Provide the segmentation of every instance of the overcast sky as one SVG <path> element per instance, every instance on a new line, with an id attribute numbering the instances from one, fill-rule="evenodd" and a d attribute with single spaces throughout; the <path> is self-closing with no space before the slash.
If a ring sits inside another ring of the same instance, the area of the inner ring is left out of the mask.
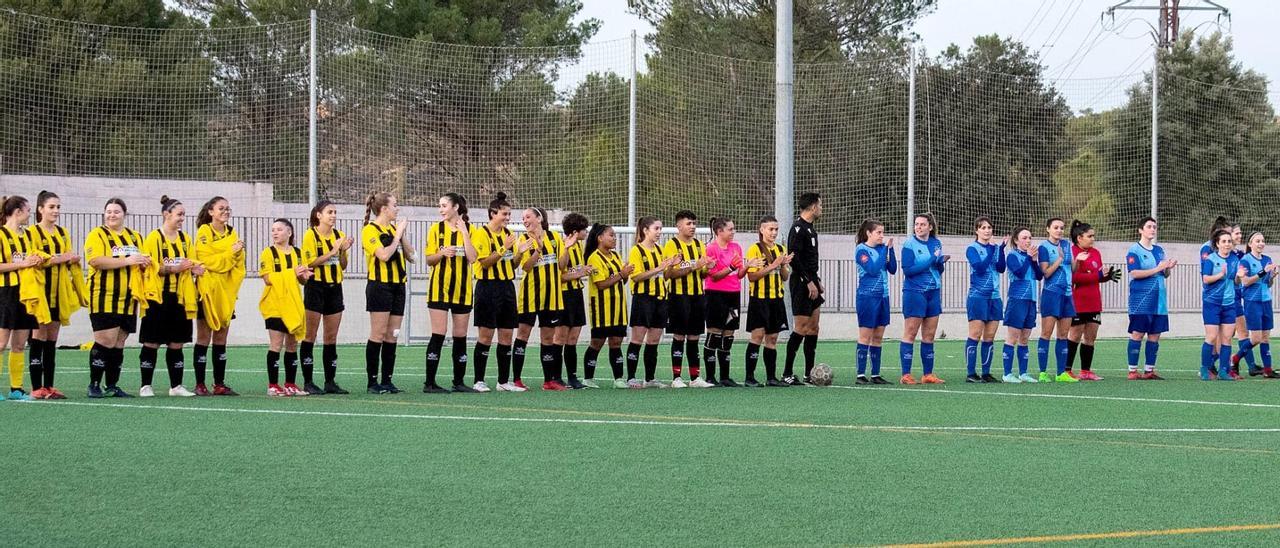
<path id="1" fill-rule="evenodd" d="M 1155 24 L 1157 11 L 1117 11 L 1114 21 L 1100 17 L 1107 8 L 1124 0 L 941 0 L 935 11 L 921 19 L 913 29 L 932 56 L 954 42 L 966 47 L 975 36 L 992 33 L 1019 38 L 1040 54 L 1050 80 L 1055 81 L 1073 108 L 1106 108 L 1124 101 L 1124 88 L 1151 66 L 1153 40 L 1147 22 Z M 1231 20 L 1221 28 L 1233 38 L 1237 61 L 1265 75 L 1271 83 L 1280 75 L 1280 51 L 1274 34 L 1280 29 L 1280 3 L 1273 0 L 1217 0 L 1231 11 Z M 604 22 L 595 40 L 626 38 L 634 30 L 642 36 L 653 29 L 626 10 L 626 0 L 585 0 L 581 17 L 593 17 Z M 1183 30 L 1199 26 L 1198 34 L 1216 31 L 1215 18 L 1207 12 L 1183 12 Z M 1131 6 L 1158 6 L 1158 0 L 1135 0 Z M 1183 6 L 1208 6 L 1201 0 L 1183 0 Z M 1272 92 L 1273 104 L 1278 95 Z"/>

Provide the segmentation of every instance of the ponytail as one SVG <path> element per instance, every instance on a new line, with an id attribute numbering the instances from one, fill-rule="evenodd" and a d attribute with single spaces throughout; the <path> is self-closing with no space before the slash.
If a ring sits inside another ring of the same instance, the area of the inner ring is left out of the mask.
<path id="1" fill-rule="evenodd" d="M 7 223 L 8 218 L 16 212 L 20 210 L 28 204 L 27 199 L 21 196 L 14 195 L 0 198 L 0 224 Z"/>
<path id="2" fill-rule="evenodd" d="M 317 227 L 319 224 L 319 217 L 325 208 L 334 205 L 332 201 L 325 199 L 318 201 L 316 205 L 311 210 L 309 218 L 309 227 Z"/>
<path id="3" fill-rule="evenodd" d="M 861 224 L 856 235 L 856 244 L 863 244 L 869 241 L 869 233 L 879 227 L 883 227 L 883 223 L 875 219 L 865 219 Z"/>
<path id="4" fill-rule="evenodd" d="M 392 197 L 391 193 L 385 192 L 373 192 L 368 195 L 365 202 L 366 208 L 364 219 L 366 225 L 381 212 L 382 208 L 388 205 Z"/>
<path id="5" fill-rule="evenodd" d="M 1070 239 L 1073 244 L 1078 244 L 1078 238 L 1085 233 L 1092 229 L 1091 225 L 1085 222 L 1073 218 L 1070 228 Z"/>
<path id="6" fill-rule="evenodd" d="M 205 203 L 202 207 L 197 217 L 197 227 L 212 223 L 212 209 L 220 202 L 224 202 L 227 200 L 220 196 L 215 196 Z"/>
<path id="7" fill-rule="evenodd" d="M 606 231 L 610 229 L 609 225 L 598 223 L 592 225 L 588 233 L 585 245 L 584 256 L 584 261 L 589 260 L 592 254 L 598 249 L 600 236 Z"/>

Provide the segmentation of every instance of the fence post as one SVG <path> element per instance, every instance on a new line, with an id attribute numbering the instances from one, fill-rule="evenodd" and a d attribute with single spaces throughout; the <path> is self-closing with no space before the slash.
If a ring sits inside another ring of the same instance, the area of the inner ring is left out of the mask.
<path id="1" fill-rule="evenodd" d="M 636 128 L 637 116 L 636 107 L 637 73 L 636 60 L 637 50 L 636 33 L 634 29 L 631 33 L 631 49 L 629 99 L 628 146 L 628 187 L 627 220 L 628 226 L 635 226 L 637 220 L 636 213 L 637 176 L 636 169 Z"/>
<path id="2" fill-rule="evenodd" d="M 318 180 L 317 172 L 318 158 L 317 135 L 317 72 L 316 52 L 317 48 L 317 15 L 315 10 L 310 10 L 309 75 L 309 107 L 308 116 L 309 130 L 308 187 L 308 202 L 310 206 L 314 207 L 318 200 Z"/>
<path id="3" fill-rule="evenodd" d="M 915 114 L 916 92 L 916 49 L 913 44 L 910 50 L 909 60 L 908 113 L 907 155 L 906 178 L 907 189 L 906 208 L 906 234 L 911 234 L 914 220 L 915 184 L 915 142 L 916 118 Z"/>

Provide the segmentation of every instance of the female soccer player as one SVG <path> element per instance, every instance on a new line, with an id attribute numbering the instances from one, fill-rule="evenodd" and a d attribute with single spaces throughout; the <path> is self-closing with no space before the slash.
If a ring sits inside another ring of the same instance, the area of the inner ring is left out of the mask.
<path id="1" fill-rule="evenodd" d="M 72 249 L 68 231 L 57 224 L 60 216 L 60 198 L 50 191 L 41 191 L 38 195 L 36 205 L 36 223 L 29 226 L 27 232 L 33 248 L 50 257 L 45 263 L 45 293 L 50 312 L 50 321 L 39 326 L 32 334 L 29 345 L 29 368 L 32 380 L 32 397 L 36 399 L 65 399 L 65 395 L 55 388 L 56 349 L 61 326 L 68 323 L 75 310 L 89 306 L 88 289 L 85 285 L 79 257 Z"/>
<path id="2" fill-rule="evenodd" d="M 308 396 L 309 392 L 296 386 L 296 376 L 298 368 L 297 340 L 306 334 L 306 311 L 300 285 L 306 283 L 313 275 L 312 269 L 305 264 L 298 249 L 294 245 L 294 229 L 291 222 L 280 217 L 273 221 L 271 228 L 272 245 L 263 250 L 260 256 L 258 274 L 266 286 L 258 305 L 269 336 L 269 348 L 267 354 L 268 396 Z M 279 363 L 282 348 L 284 352 L 286 376 L 283 388 L 279 383 Z"/>
<path id="3" fill-rule="evenodd" d="M 240 287 L 245 275 L 245 244 L 236 230 L 230 225 L 231 207 L 225 198 L 216 195 L 202 206 L 198 215 L 194 260 L 204 265 L 205 271 L 197 285 L 200 295 L 196 339 L 193 351 L 196 373 L 196 395 L 233 396 L 239 395 L 224 382 L 227 360 L 226 343 Z M 211 343 L 213 352 L 213 374 L 214 388 L 211 393 L 205 386 L 206 356 Z"/>
<path id="4" fill-rule="evenodd" d="M 91 380 L 88 389 L 88 398 L 115 397 L 132 397 L 118 387 L 123 360 L 123 349 L 128 336 L 137 330 L 137 303 L 132 290 L 134 278 L 142 275 L 140 270 L 151 263 L 151 258 L 142 253 L 143 241 L 141 234 L 124 226 L 127 207 L 124 201 L 118 198 L 110 198 L 104 206 L 103 224 L 89 232 L 84 242 L 84 255 L 89 265 L 90 317 L 94 341 L 89 354 Z M 105 390 L 101 385 L 105 377 Z"/>
<path id="5" fill-rule="evenodd" d="M 921 359 L 924 374 L 921 381 L 926 384 L 944 384 L 943 380 L 933 374 L 934 360 L 934 342 L 941 309 L 941 276 L 950 257 L 942 253 L 941 243 L 936 237 L 936 224 L 931 214 L 915 215 L 913 226 L 914 236 L 906 239 L 902 253 L 902 264 L 905 277 L 902 290 L 903 294 L 904 331 L 900 344 L 900 359 L 902 371 L 901 383 L 905 385 L 917 384 L 911 373 L 915 340 L 918 335 L 921 339 Z"/>
<path id="6" fill-rule="evenodd" d="M 38 327 L 36 318 L 29 313 L 23 299 L 23 278 L 27 278 L 27 285 L 36 283 L 24 271 L 41 267 L 45 259 L 35 252 L 24 228 L 30 218 L 30 208 L 27 200 L 19 195 L 0 198 L 0 350 L 7 349 L 9 353 L 8 362 L 10 385 L 9 399 L 20 400 L 33 399 L 23 390 L 24 354 L 25 348 L 30 332 Z M 40 292 L 42 287 L 33 287 L 26 290 Z"/>
<path id="7" fill-rule="evenodd" d="M 561 271 L 568 259 L 564 251 L 566 245 L 576 245 L 576 234 L 570 234 L 568 241 L 550 231 L 546 213 L 541 208 L 527 208 L 522 215 L 526 232 L 519 238 L 521 251 L 515 259 L 525 273 L 521 282 L 517 304 L 518 320 L 513 360 L 513 384 L 524 388 L 521 377 L 527 342 L 535 323 L 540 329 L 540 360 L 543 370 L 543 390 L 558 391 L 568 390 L 561 381 L 562 355 L 556 345 L 554 331 L 564 306 L 563 294 L 560 288 Z"/>
<path id="8" fill-rule="evenodd" d="M 763 260 L 744 261 L 742 249 L 734 240 L 735 226 L 733 220 L 726 217 L 711 218 L 710 224 L 714 237 L 706 246 L 706 254 L 711 262 L 704 281 L 706 308 L 707 339 L 704 349 L 704 372 L 708 383 L 726 387 L 739 387 L 738 383 L 730 377 L 730 356 L 735 334 L 740 324 L 740 306 L 741 280 L 746 277 L 748 268 L 763 266 Z M 719 371 L 718 381 L 716 373 L 718 364 Z"/>
<path id="9" fill-rule="evenodd" d="M 1233 335 L 1237 341 L 1238 352 L 1233 353 L 1231 364 L 1231 377 L 1239 380 L 1239 361 L 1243 356 L 1248 367 L 1249 376 L 1259 376 L 1263 371 L 1258 367 L 1251 352 L 1246 351 L 1250 346 L 1250 337 L 1246 323 L 1244 291 L 1241 279 L 1237 279 L 1235 283 L 1236 309 L 1236 322 Z M 1249 254 L 1248 246 L 1242 246 L 1243 236 L 1239 223 L 1231 223 L 1228 228 L 1231 232 L 1233 240 L 1233 253 L 1238 263 L 1242 262 L 1244 257 Z"/>
<path id="10" fill-rule="evenodd" d="M 673 375 L 672 388 L 690 387 L 705 388 L 715 386 L 702 379 L 698 354 L 699 337 L 705 331 L 706 301 L 704 291 L 704 277 L 711 260 L 707 257 L 704 244 L 696 238 L 697 217 L 692 211 L 682 210 L 676 214 L 676 236 L 665 243 L 663 250 L 664 257 L 675 256 L 679 260 L 663 274 L 669 286 L 668 311 L 668 331 L 672 333 L 671 362 Z M 684 361 L 688 359 L 691 381 L 687 385 L 682 377 Z"/>
<path id="11" fill-rule="evenodd" d="M 484 381 L 488 355 L 496 330 L 498 339 L 498 391 L 523 392 L 527 389 L 509 382 L 512 353 L 513 331 L 517 323 L 517 308 L 514 282 L 514 253 L 518 240 L 507 227 L 511 214 L 511 206 L 505 193 L 499 192 L 488 205 L 488 223 L 472 228 L 471 239 L 476 250 L 474 299 L 475 305 L 474 323 L 478 330 L 478 340 L 474 351 L 475 375 L 473 388 L 480 392 L 490 391 Z"/>
<path id="12" fill-rule="evenodd" d="M 999 279 L 1006 269 L 1005 249 L 1008 243 L 1007 238 L 998 245 L 992 243 L 994 228 L 990 218 L 983 216 L 975 221 L 976 240 L 967 247 L 966 256 L 970 269 L 970 286 L 966 304 L 968 319 L 968 336 L 965 346 L 967 372 L 966 383 L 995 383 L 1001 381 L 990 374 L 995 335 L 1003 318 L 1003 306 L 1000 295 Z M 975 364 L 980 356 L 982 375 L 977 374 Z"/>
<path id="13" fill-rule="evenodd" d="M 1128 310 L 1129 315 L 1128 380 L 1163 380 L 1156 371 L 1160 335 L 1168 330 L 1168 307 L 1167 280 L 1177 260 L 1167 259 L 1163 248 L 1155 243 L 1158 225 L 1153 217 L 1145 217 L 1138 226 L 1139 241 L 1130 247 L 1126 259 L 1130 279 Z M 1145 338 L 1145 363 L 1142 373 L 1138 371 L 1139 355 Z"/>
<path id="14" fill-rule="evenodd" d="M 441 197 L 438 204 L 442 220 L 431 225 L 428 230 L 425 251 L 427 265 L 432 268 L 427 302 L 431 324 L 431 336 L 426 351 L 426 376 L 423 388 L 423 393 L 446 393 L 450 391 L 437 384 L 436 378 L 447 329 L 452 333 L 452 386 L 455 393 L 477 393 L 476 389 L 464 382 L 467 360 L 466 337 L 473 301 L 471 266 L 477 255 L 471 240 L 467 204 L 461 195 L 450 192 Z"/>
<path id="15" fill-rule="evenodd" d="M 883 223 L 872 218 L 863 221 L 858 231 L 855 255 L 859 283 L 857 289 L 856 306 L 858 326 L 858 339 L 856 352 L 857 374 L 855 384 L 891 384 L 880 375 L 883 334 L 890 322 L 888 277 L 897 273 L 897 263 L 892 238 L 885 240 Z M 868 359 L 871 365 L 871 377 L 866 376 Z"/>
<path id="16" fill-rule="evenodd" d="M 169 377 L 169 395 L 181 397 L 196 396 L 183 386 L 184 363 L 183 346 L 191 342 L 193 323 L 197 311 L 198 299 L 193 276 L 204 275 L 204 267 L 192 261 L 192 243 L 182 228 L 185 218 L 185 207 L 181 202 L 166 195 L 160 198 L 162 218 L 161 226 L 148 234 L 143 245 L 143 252 L 151 258 L 158 274 L 153 279 L 158 287 L 154 294 L 159 299 L 149 301 L 143 314 L 139 336 L 142 347 L 139 357 L 141 384 L 138 396 L 151 397 L 155 395 L 151 385 L 158 360 L 158 350 L 161 345 L 166 346 L 165 361 Z"/>
<path id="17" fill-rule="evenodd" d="M 361 239 L 368 269 L 368 281 L 366 287 L 366 309 L 370 316 L 370 333 L 366 346 L 367 393 L 372 394 L 402 393 L 392 382 L 397 350 L 397 338 L 404 314 L 407 275 L 407 264 L 413 262 L 413 249 L 405 237 L 408 220 L 398 220 L 397 198 L 386 192 L 373 192 L 366 199 L 365 225 L 362 230 Z"/>
<path id="18" fill-rule="evenodd" d="M 337 207 L 329 200 L 321 200 L 311 210 L 309 228 L 302 237 L 302 260 L 314 273 L 304 286 L 304 304 L 306 311 L 307 328 L 305 337 L 299 345 L 299 355 L 304 381 L 304 389 L 310 394 L 349 394 L 336 383 L 337 351 L 337 335 L 345 308 L 342 284 L 353 239 L 336 228 Z M 313 347 L 323 321 L 323 340 L 322 361 L 324 377 L 324 388 L 317 387 L 313 381 Z"/>
<path id="19" fill-rule="evenodd" d="M 664 258 L 657 242 L 663 225 L 657 217 L 647 216 L 639 220 L 636 229 L 637 242 L 629 252 L 628 263 L 633 269 L 630 275 L 632 300 L 630 317 L 631 337 L 626 356 L 627 366 L 627 383 L 629 388 L 664 388 L 664 384 L 656 380 L 657 356 L 658 346 L 667 323 L 667 288 L 662 274 L 678 260 L 675 256 Z M 636 375 L 642 345 L 645 371 L 643 383 L 637 379 Z"/>
<path id="20" fill-rule="evenodd" d="M 1087 223 L 1073 219 L 1070 229 L 1073 256 L 1077 258 L 1077 266 L 1073 269 L 1072 278 L 1073 289 L 1072 296 L 1075 312 L 1068 335 L 1068 348 L 1067 371 L 1071 372 L 1074 357 L 1078 353 L 1081 360 L 1081 370 L 1077 380 L 1086 381 L 1099 381 L 1103 379 L 1092 371 L 1092 366 L 1097 334 L 1101 321 L 1102 302 L 1100 284 L 1119 280 L 1120 272 L 1113 267 L 1103 270 L 1103 262 L 1100 252 L 1094 245 L 1096 235 L 1094 229 Z"/>
<path id="21" fill-rule="evenodd" d="M 1235 318 L 1235 278 L 1243 277 L 1244 268 L 1238 264 L 1233 253 L 1234 244 L 1229 229 L 1220 229 L 1211 237 L 1217 251 L 1202 259 L 1201 270 L 1203 285 L 1202 299 L 1203 303 L 1202 316 L 1206 334 L 1201 357 L 1201 380 L 1211 380 L 1210 373 L 1214 366 L 1215 357 L 1218 362 L 1218 379 L 1223 380 L 1235 380 L 1230 374 L 1231 336 L 1234 330 Z"/>
<path id="22" fill-rule="evenodd" d="M 614 378 L 614 388 L 627 388 L 627 382 L 624 378 L 621 343 L 627 332 L 627 315 L 625 283 L 635 269 L 634 264 L 624 263 L 616 250 L 617 240 L 613 229 L 607 225 L 594 224 L 586 237 L 585 260 L 590 269 L 590 281 L 589 292 L 591 316 L 591 339 L 584 357 L 584 385 L 589 388 L 598 388 L 593 379 L 598 356 L 601 349 L 607 341 L 609 347 L 609 361 Z"/>
<path id="23" fill-rule="evenodd" d="M 563 306 L 559 323 L 555 328 L 555 345 L 561 353 L 569 388 L 582 389 L 588 386 L 577 377 L 577 345 L 582 327 L 586 325 L 586 315 L 583 294 L 583 279 L 589 279 L 591 268 L 585 261 L 583 242 L 588 236 L 589 220 L 579 213 L 569 213 L 561 222 L 566 242 L 572 239 L 575 243 L 565 247 L 565 267 L 561 272 L 560 290 L 563 294 Z"/>
<path id="24" fill-rule="evenodd" d="M 1200 256 L 1202 260 L 1217 252 L 1215 243 L 1213 240 L 1213 234 L 1220 230 L 1225 230 L 1231 233 L 1233 224 L 1223 216 L 1218 216 L 1213 222 L 1209 231 L 1210 239 L 1201 245 Z M 1209 374 L 1212 379 L 1217 379 L 1217 367 L 1210 368 Z M 1233 242 L 1236 237 L 1233 236 Z"/>
<path id="25" fill-rule="evenodd" d="M 1077 382 L 1077 378 L 1067 370 L 1069 348 L 1068 339 L 1070 324 L 1075 316 L 1074 303 L 1072 297 L 1072 272 L 1078 259 L 1071 254 L 1071 243 L 1063 237 L 1065 226 L 1064 220 L 1054 217 L 1046 221 L 1047 240 L 1040 243 L 1037 254 L 1044 280 L 1040 301 L 1042 321 L 1041 334 L 1038 342 L 1037 359 L 1040 371 L 1039 382 Z M 1050 338 L 1056 335 L 1054 350 L 1057 367 L 1057 375 L 1047 373 Z"/>
<path id="26" fill-rule="evenodd" d="M 1036 301 L 1037 281 L 1043 278 L 1038 256 L 1038 249 L 1032 242 L 1031 229 L 1019 226 L 1012 233 L 1014 248 L 1006 255 L 1006 269 L 1009 278 L 1008 299 L 1004 313 L 1004 321 L 1007 333 L 1002 355 L 1004 373 L 1002 383 L 1037 383 L 1037 379 L 1028 373 L 1029 351 L 1028 342 L 1036 322 Z M 1019 375 L 1013 375 L 1013 363 L 1016 352 Z"/>
<path id="27" fill-rule="evenodd" d="M 790 264 L 793 258 L 783 245 L 776 242 L 780 225 L 775 217 L 764 216 L 758 226 L 758 242 L 748 249 L 745 259 L 761 266 L 749 267 L 747 277 L 750 283 L 747 323 L 750 339 L 747 349 L 746 364 L 746 384 L 749 388 L 762 386 L 755 378 L 755 368 L 762 346 L 768 386 L 775 387 L 792 386 L 777 379 L 777 353 L 776 346 L 779 333 L 788 328 L 784 300 L 784 284 L 790 276 Z"/>
<path id="28" fill-rule="evenodd" d="M 1267 378 L 1280 378 L 1273 370 L 1269 344 L 1270 333 L 1274 326 L 1274 319 L 1270 291 L 1276 277 L 1280 270 L 1280 265 L 1273 263 L 1270 257 L 1263 254 L 1266 245 L 1263 233 L 1255 232 L 1249 236 L 1248 245 L 1249 252 L 1243 256 L 1241 263 L 1245 270 L 1241 283 L 1244 291 L 1246 325 L 1249 332 L 1249 338 L 1242 342 L 1240 351 L 1232 358 L 1237 364 L 1242 354 L 1250 358 L 1253 347 L 1258 346 L 1262 361 L 1261 375 Z M 1255 377 L 1254 368 L 1251 364 L 1250 375 Z"/>

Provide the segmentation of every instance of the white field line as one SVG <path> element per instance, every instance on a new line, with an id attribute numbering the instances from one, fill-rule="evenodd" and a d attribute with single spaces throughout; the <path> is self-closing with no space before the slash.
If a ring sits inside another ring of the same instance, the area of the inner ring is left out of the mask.
<path id="1" fill-rule="evenodd" d="M 1017 397 L 1080 400 L 1092 400 L 1146 403 L 1199 405 L 1275 409 L 1280 409 L 1280 404 L 1177 399 L 1146 398 L 1136 397 L 1080 395 L 1076 394 L 1058 394 L 1003 392 L 976 390 L 972 391 L 962 390 L 919 388 L 909 388 L 886 386 L 832 386 L 832 388 L 852 390 L 889 391 L 898 391 L 927 394 Z"/>

